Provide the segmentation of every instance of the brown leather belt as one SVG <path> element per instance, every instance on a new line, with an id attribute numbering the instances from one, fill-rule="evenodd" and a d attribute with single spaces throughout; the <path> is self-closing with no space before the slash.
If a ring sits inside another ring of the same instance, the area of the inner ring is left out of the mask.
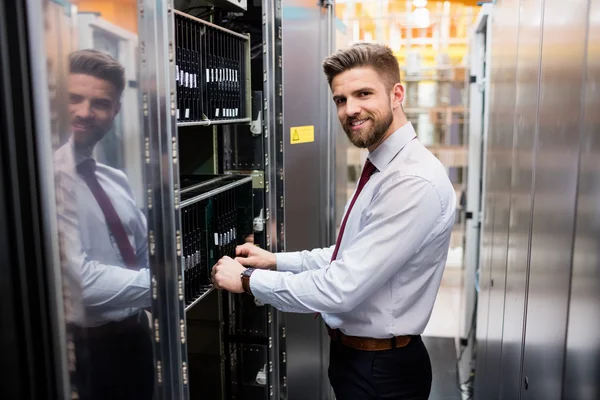
<path id="1" fill-rule="evenodd" d="M 331 339 L 348 347 L 360 350 L 371 351 L 380 351 L 403 347 L 409 344 L 412 339 L 417 337 L 415 336 L 400 336 L 384 339 L 368 338 L 344 335 L 339 329 L 332 329 L 327 327 L 328 332 Z"/>

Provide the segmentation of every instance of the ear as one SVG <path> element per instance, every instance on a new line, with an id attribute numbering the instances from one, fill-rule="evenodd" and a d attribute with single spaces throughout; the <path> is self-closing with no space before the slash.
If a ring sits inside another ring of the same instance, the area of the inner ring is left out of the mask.
<path id="1" fill-rule="evenodd" d="M 391 97 L 392 105 L 392 109 L 394 110 L 402 107 L 403 102 L 404 98 L 404 88 L 400 83 L 396 83 L 393 88 L 390 95 Z"/>

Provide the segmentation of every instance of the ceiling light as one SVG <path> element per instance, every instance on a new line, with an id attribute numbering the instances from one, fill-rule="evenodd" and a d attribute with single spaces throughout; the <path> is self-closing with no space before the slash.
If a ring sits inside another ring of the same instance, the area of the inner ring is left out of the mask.
<path id="1" fill-rule="evenodd" d="M 426 28 L 430 26 L 430 14 L 428 9 L 426 8 L 418 8 L 413 11 L 413 19 L 414 23 L 417 28 Z"/>

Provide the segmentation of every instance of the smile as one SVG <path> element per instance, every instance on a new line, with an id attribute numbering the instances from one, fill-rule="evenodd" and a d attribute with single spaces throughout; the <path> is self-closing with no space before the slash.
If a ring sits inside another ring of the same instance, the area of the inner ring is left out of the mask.
<path id="1" fill-rule="evenodd" d="M 353 127 L 358 127 L 363 125 L 367 120 L 368 119 L 363 119 L 365 120 L 361 120 L 353 121 L 350 125 Z"/>

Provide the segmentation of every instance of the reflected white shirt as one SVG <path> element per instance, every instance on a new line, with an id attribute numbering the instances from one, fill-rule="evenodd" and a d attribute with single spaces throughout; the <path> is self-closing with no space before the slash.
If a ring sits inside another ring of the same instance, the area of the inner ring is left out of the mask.
<path id="1" fill-rule="evenodd" d="M 412 125 L 408 123 L 391 135 L 368 157 L 377 169 L 359 195 L 349 215 L 336 261 L 330 262 L 335 247 L 307 251 L 277 254 L 277 271 L 255 270 L 249 284 L 255 297 L 261 302 L 272 305 L 281 311 L 303 313 L 320 312 L 327 325 L 332 328 L 339 328 L 347 335 L 378 338 L 388 338 L 393 336 L 422 334 L 430 317 L 446 263 L 456 204 L 456 195 L 445 169 L 438 159 L 418 141 Z"/>
<path id="2" fill-rule="evenodd" d="M 151 305 L 150 288 L 150 278 L 148 266 L 147 222 L 144 213 L 137 207 L 126 175 L 122 171 L 97 162 L 96 177 L 111 201 L 120 218 L 129 239 L 135 251 L 140 268 L 138 271 L 126 268 L 115 240 L 109 230 L 103 213 L 94 196 L 83 179 L 76 171 L 76 166 L 86 158 L 76 152 L 71 140 L 55 152 L 55 169 L 57 189 L 57 204 L 59 232 L 63 241 L 61 247 L 63 270 L 76 277 L 80 288 L 73 286 L 70 291 L 78 293 L 83 305 L 83 316 L 73 316 L 73 322 L 85 326 L 97 326 L 112 321 L 119 321 Z"/>

